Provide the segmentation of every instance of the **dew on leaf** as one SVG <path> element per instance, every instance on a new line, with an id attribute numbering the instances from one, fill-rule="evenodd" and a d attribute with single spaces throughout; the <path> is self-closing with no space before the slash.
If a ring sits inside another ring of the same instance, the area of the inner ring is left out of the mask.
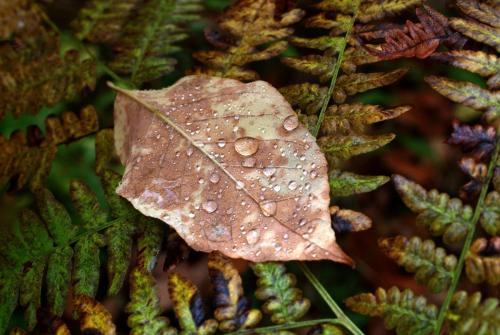
<path id="1" fill-rule="evenodd" d="M 267 200 L 259 203 L 260 208 L 263 215 L 269 217 L 269 216 L 273 216 L 276 212 L 277 208 L 277 204 L 275 201 L 271 200 Z"/>
<path id="2" fill-rule="evenodd" d="M 209 179 L 210 182 L 215 184 L 219 182 L 220 178 L 219 174 L 218 174 L 215 172 L 214 172 L 210 174 Z"/>
<path id="3" fill-rule="evenodd" d="M 247 167 L 254 167 L 256 163 L 256 159 L 253 157 L 247 157 L 249 158 L 245 158 L 242 162 L 242 166 Z"/>
<path id="4" fill-rule="evenodd" d="M 272 167 L 267 167 L 265 168 L 264 168 L 263 172 L 265 176 L 269 177 L 273 175 L 274 175 L 275 171 L 276 173 L 276 168 Z"/>
<path id="5" fill-rule="evenodd" d="M 215 212 L 218 206 L 216 202 L 212 200 L 208 200 L 202 204 L 202 207 L 207 213 L 211 213 Z"/>
<path id="6" fill-rule="evenodd" d="M 250 137 L 241 137 L 243 138 L 238 138 L 235 142 L 235 149 L 240 155 L 245 156 L 250 156 L 256 153 L 259 147 L 259 142 L 257 139 Z"/>
<path id="7" fill-rule="evenodd" d="M 248 243 L 250 244 L 254 244 L 258 241 L 259 237 L 259 233 L 256 229 L 248 231 L 245 237 Z"/>
<path id="8" fill-rule="evenodd" d="M 288 185 L 288 187 L 291 191 L 295 190 L 298 186 L 298 183 L 295 181 L 290 181 Z"/>

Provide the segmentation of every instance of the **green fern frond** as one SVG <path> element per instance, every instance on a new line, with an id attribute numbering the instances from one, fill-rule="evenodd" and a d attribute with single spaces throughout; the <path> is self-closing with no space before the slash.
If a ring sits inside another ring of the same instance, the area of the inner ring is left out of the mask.
<path id="1" fill-rule="evenodd" d="M 361 2 L 357 8 L 356 2 L 348 1 L 324 0 L 313 5 L 320 12 L 311 16 L 305 20 L 305 27 L 329 30 L 323 36 L 303 37 L 292 36 L 289 41 L 296 46 L 322 51 L 295 57 L 286 57 L 281 60 L 284 64 L 298 70 L 318 77 L 319 83 L 302 83 L 281 87 L 280 91 L 299 114 L 299 118 L 314 134 L 319 135 L 318 142 L 328 158 L 331 178 L 332 194 L 344 196 L 372 190 L 388 180 L 382 176 L 363 176 L 352 173 L 344 173 L 338 170 L 344 161 L 354 156 L 375 150 L 387 144 L 395 137 L 391 134 L 376 136 L 365 135 L 365 125 L 395 117 L 410 108 L 402 107 L 392 110 L 394 114 L 386 114 L 377 106 L 358 104 L 343 104 L 350 96 L 376 88 L 391 84 L 401 78 L 408 70 L 402 69 L 386 72 L 361 73 L 357 71 L 359 65 L 376 62 L 379 60 L 356 45 L 347 32 L 353 30 L 354 20 L 365 22 L 398 12 L 415 5 L 421 1 L 409 1 Z M 343 180 L 334 180 L 338 176 L 349 176 Z M 330 106 L 331 100 L 336 104 Z M 330 87 L 325 86 L 329 82 Z"/>
<path id="2" fill-rule="evenodd" d="M 229 259 L 217 252 L 213 252 L 209 255 L 208 266 L 209 274 L 215 293 L 214 301 L 215 305 L 214 317 L 219 323 L 219 330 L 223 332 L 232 332 L 240 329 L 253 328 L 258 324 L 262 317 L 261 312 L 256 309 L 250 309 L 248 300 L 244 297 L 241 278 L 238 272 Z"/>
<path id="3" fill-rule="evenodd" d="M 409 239 L 403 236 L 398 236 L 393 238 L 385 238 L 378 241 L 379 246 L 386 255 L 396 261 L 397 264 L 404 267 L 406 271 L 414 273 L 417 282 L 428 286 L 430 291 L 434 293 L 440 292 L 446 289 L 450 285 L 457 262 L 455 255 L 447 255 L 443 248 L 437 248 L 432 240 L 427 240 L 423 241 L 418 237 L 413 237 Z"/>
<path id="4" fill-rule="evenodd" d="M 496 236 L 490 239 L 480 238 L 478 239 L 472 244 L 465 261 L 465 268 L 467 276 L 472 283 L 479 283 L 486 282 L 491 285 L 500 285 L 500 237 Z"/>
<path id="5" fill-rule="evenodd" d="M 86 40 L 92 43 L 113 43 L 118 39 L 126 22 L 131 19 L 131 15 L 134 11 L 135 6 L 141 1 L 139 0 L 92 0 L 86 2 L 83 8 L 79 12 L 77 17 L 71 24 L 76 38 L 82 40 Z"/>
<path id="6" fill-rule="evenodd" d="M 262 308 L 264 312 L 271 315 L 271 322 L 281 324 L 296 321 L 306 314 L 310 306 L 310 301 L 302 296 L 302 291 L 295 287 L 296 279 L 294 275 L 286 272 L 285 265 L 280 263 L 269 262 L 265 263 L 256 263 L 251 265 L 253 271 L 258 278 L 257 284 L 258 288 L 255 293 L 257 298 L 265 301 Z"/>
<path id="7" fill-rule="evenodd" d="M 59 116 L 49 116 L 45 121 L 45 133 L 43 136 L 40 129 L 34 126 L 28 128 L 28 134 L 24 135 L 21 131 L 14 132 L 8 140 L 0 135 L 0 185 L 4 185 L 10 180 L 17 176 L 16 187 L 19 189 L 29 184 L 31 189 L 35 189 L 41 186 L 43 181 L 49 173 L 52 161 L 57 150 L 58 145 L 69 143 L 97 131 L 98 129 L 98 118 L 96 110 L 91 106 L 87 106 L 81 110 L 79 116 L 72 112 L 66 112 Z"/>
<path id="8" fill-rule="evenodd" d="M 498 334 L 500 327 L 500 313 L 499 300 L 496 298 L 488 298 L 482 301 L 481 293 L 477 292 L 471 295 L 463 291 L 459 291 L 454 294 L 450 307 L 446 314 L 445 326 L 450 334 L 464 335 L 469 334 L 487 335 L 491 334 L 494 335 Z"/>
<path id="9" fill-rule="evenodd" d="M 444 193 L 440 193 L 436 190 L 427 191 L 419 185 L 401 176 L 397 175 L 393 177 L 396 188 L 405 204 L 414 212 L 418 213 L 417 220 L 417 224 L 427 228 L 433 236 L 438 236 L 443 235 L 444 242 L 448 244 L 459 243 L 464 239 L 473 215 L 473 209 L 468 205 L 464 205 L 460 199 L 454 198 L 450 199 L 448 195 Z"/>
<path id="10" fill-rule="evenodd" d="M 159 303 L 160 303 L 157 290 L 155 287 L 155 283 L 150 273 L 136 266 L 130 274 L 130 300 L 126 307 L 126 311 L 129 315 L 127 324 L 131 330 L 130 335 L 174 335 L 178 333 L 174 328 L 169 326 L 169 322 L 168 318 L 160 316 L 161 313 Z"/>
<path id="11" fill-rule="evenodd" d="M 211 319 L 205 320 L 205 314 L 202 301 L 201 296 L 196 287 L 192 282 L 175 272 L 170 272 L 168 278 L 168 291 L 173 304 L 173 308 L 178 320 L 181 330 L 180 334 L 187 334 L 207 335 L 214 334 L 217 330 L 218 325 L 216 320 Z"/>
<path id="12" fill-rule="evenodd" d="M 70 100 L 76 97 L 86 88 L 94 89 L 96 79 L 95 64 L 89 59 L 81 60 L 79 54 L 73 50 L 66 52 L 64 56 L 60 55 L 59 39 L 44 31 L 38 36 L 28 41 L 22 40 L 0 46 L 0 52 L 2 56 L 0 60 L 0 103 L 3 107 L 0 112 L 0 119 L 10 112 L 15 116 L 26 113 L 37 114 L 42 106 L 51 106 L 63 100 Z"/>
<path id="13" fill-rule="evenodd" d="M 307 335 L 343 335 L 345 334 L 343 330 L 339 327 L 335 325 L 326 323 L 327 324 L 322 324 L 318 326 L 311 328 L 307 333 Z"/>
<path id="14" fill-rule="evenodd" d="M 247 81 L 258 79 L 258 73 L 245 67 L 249 63 L 269 59 L 282 53 L 287 47 L 286 38 L 292 34 L 293 30 L 290 26 L 300 20 L 304 13 L 301 9 L 294 9 L 280 15 L 277 11 L 277 0 L 239 0 L 228 8 L 221 16 L 218 26 L 221 32 L 222 39 L 212 32 L 207 31 L 206 35 L 209 42 L 223 50 L 197 51 L 192 56 L 205 65 L 193 68 L 192 73 L 226 77 Z"/>
<path id="15" fill-rule="evenodd" d="M 95 295 L 99 282 L 101 248 L 106 246 L 108 253 L 107 263 L 108 269 L 108 294 L 115 294 L 121 289 L 131 259 L 132 237 L 138 234 L 139 263 L 146 272 L 153 266 L 163 234 L 163 225 L 141 215 L 113 191 L 119 179 L 118 175 L 108 167 L 111 158 L 112 130 L 103 130 L 97 136 L 97 170 L 105 190 L 106 198 L 110 208 L 109 212 L 101 207 L 95 195 L 86 185 L 79 181 L 72 181 L 70 193 L 73 204 L 78 214 L 79 224 L 75 224 L 64 206 L 56 200 L 49 191 L 43 188 L 36 190 L 37 212 L 29 210 L 23 212 L 19 226 L 13 225 L 11 230 L 4 231 L 2 235 L 3 241 L 0 251 L 1 278 L 0 291 L 0 305 L 3 312 L 0 318 L 0 334 L 4 331 L 9 318 L 17 303 L 16 295 L 19 291 L 19 304 L 25 307 L 26 320 L 30 329 L 34 327 L 36 320 L 36 311 L 41 306 L 42 286 L 46 286 L 47 305 L 51 314 L 59 316 L 63 313 L 71 281 L 74 283 L 73 293 L 84 294 L 91 297 Z"/>
<path id="16" fill-rule="evenodd" d="M 155 79 L 173 70 L 176 60 L 170 56 L 181 49 L 175 43 L 188 38 L 183 26 L 200 18 L 197 14 L 201 7 L 199 0 L 152 0 L 138 7 L 137 19 L 130 20 L 123 29 L 122 35 L 115 44 L 114 48 L 117 54 L 115 59 L 110 65 L 112 69 L 124 74 L 130 74 L 132 82 L 138 84 Z"/>
<path id="17" fill-rule="evenodd" d="M 420 296 L 416 296 L 411 290 L 407 289 L 401 292 L 398 288 L 392 287 L 387 291 L 382 288 L 378 288 L 374 294 L 370 293 L 364 293 L 348 298 L 345 302 L 349 308 L 361 314 L 372 316 L 378 316 L 384 318 L 384 322 L 387 329 L 395 329 L 398 335 L 405 335 L 409 334 L 416 335 L 427 335 L 432 333 L 435 326 L 437 315 L 437 310 L 436 306 L 427 303 L 426 297 Z"/>
<path id="18" fill-rule="evenodd" d="M 480 223 L 482 227 L 488 234 L 492 236 L 496 236 L 500 235 L 500 194 L 496 191 L 491 191 L 486 197 L 480 219 Z"/>

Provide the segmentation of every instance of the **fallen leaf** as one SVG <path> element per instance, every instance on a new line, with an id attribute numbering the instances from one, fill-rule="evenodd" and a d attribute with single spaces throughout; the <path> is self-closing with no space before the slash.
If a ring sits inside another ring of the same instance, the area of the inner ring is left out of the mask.
<path id="1" fill-rule="evenodd" d="M 132 91 L 116 88 L 118 94 L 115 104 L 115 142 L 118 154 L 125 166 L 125 172 L 117 193 L 128 199 L 143 214 L 161 219 L 174 228 L 193 249 L 206 252 L 219 251 L 227 256 L 261 262 L 273 260 L 314 260 L 325 259 L 352 264 L 352 260 L 337 246 L 329 212 L 329 190 L 326 159 L 312 136 L 300 122 L 288 102 L 268 83 L 260 81 L 245 84 L 235 80 L 204 76 L 187 76 L 168 88 L 155 91 Z"/>

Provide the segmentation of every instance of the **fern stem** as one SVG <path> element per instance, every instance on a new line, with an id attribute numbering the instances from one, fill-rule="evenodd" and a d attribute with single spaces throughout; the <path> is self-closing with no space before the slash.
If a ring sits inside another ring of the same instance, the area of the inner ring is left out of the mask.
<path id="1" fill-rule="evenodd" d="M 452 282 L 448 290 L 444 301 L 441 306 L 434 334 L 436 335 L 440 335 L 443 324 L 445 319 L 453 296 L 456 290 L 465 262 L 465 258 L 469 251 L 474 237 L 476 225 L 479 219 L 483 209 L 483 205 L 488 191 L 489 185 L 493 176 L 500 150 L 500 136 L 497 136 L 496 143 L 496 147 L 489 164 L 487 177 L 482 186 L 480 194 L 474 212 L 474 214 L 470 222 L 469 230 L 467 233 L 459 258 L 457 265 L 453 273 Z"/>
<path id="2" fill-rule="evenodd" d="M 296 322 L 264 327 L 249 329 L 244 329 L 233 332 L 227 333 L 224 335 L 242 335 L 258 333 L 261 334 L 270 333 L 287 329 L 291 329 L 302 328 L 313 326 L 320 324 L 327 323 L 336 324 L 345 326 L 341 320 L 337 319 L 316 319 L 314 320 L 309 320 Z"/>
<path id="3" fill-rule="evenodd" d="M 302 271 L 310 282 L 314 287 L 341 323 L 344 327 L 348 329 L 352 334 L 358 335 L 362 335 L 364 334 L 345 314 L 314 274 L 304 262 L 299 262 L 299 265 Z"/>
<path id="4" fill-rule="evenodd" d="M 325 117 L 326 110 L 328 107 L 336 82 L 340 69 L 343 60 L 344 54 L 347 44 L 349 38 L 355 22 L 358 12 L 360 0 L 357 0 L 353 5 L 353 15 L 350 22 L 349 26 L 345 34 L 345 37 L 342 41 L 334 68 L 334 69 L 328 90 L 323 99 L 322 105 L 318 119 L 314 129 L 312 133 L 314 137 L 317 137 L 321 128 L 321 126 Z"/>

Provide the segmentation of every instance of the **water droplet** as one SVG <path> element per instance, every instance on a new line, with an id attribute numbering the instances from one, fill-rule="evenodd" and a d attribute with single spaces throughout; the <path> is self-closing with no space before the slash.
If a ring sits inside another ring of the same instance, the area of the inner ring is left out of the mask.
<path id="1" fill-rule="evenodd" d="M 304 226 L 307 222 L 308 221 L 304 218 L 303 218 L 301 219 L 300 219 L 298 223 L 300 227 L 301 226 Z"/>
<path id="2" fill-rule="evenodd" d="M 249 158 L 245 158 L 242 162 L 242 166 L 247 167 L 254 167 L 256 163 L 256 159 L 253 157 L 247 157 Z"/>
<path id="3" fill-rule="evenodd" d="M 220 178 L 219 174 L 218 174 L 214 172 L 215 173 L 210 174 L 209 178 L 210 182 L 215 184 L 219 182 Z"/>
<path id="4" fill-rule="evenodd" d="M 296 115 L 291 115 L 287 117 L 286 117 L 283 122 L 283 128 L 288 131 L 292 131 L 298 127 L 299 123 L 299 121 Z"/>
<path id="5" fill-rule="evenodd" d="M 203 184 L 204 183 L 204 179 L 202 178 L 201 177 L 198 181 L 199 184 Z"/>
<path id="6" fill-rule="evenodd" d="M 248 232 L 245 237 L 246 237 L 247 242 L 250 244 L 255 244 L 259 239 L 259 233 L 256 229 L 248 231 Z"/>
<path id="7" fill-rule="evenodd" d="M 236 189 L 239 190 L 243 189 L 244 187 L 244 183 L 240 181 L 237 181 L 236 184 Z"/>
<path id="8" fill-rule="evenodd" d="M 212 213 L 215 212 L 218 206 L 216 202 L 212 200 L 208 200 L 210 201 L 207 201 L 202 204 L 202 208 L 208 213 Z"/>
<path id="9" fill-rule="evenodd" d="M 187 215 L 191 218 L 194 218 L 195 216 L 195 214 L 191 212 Z"/>
<path id="10" fill-rule="evenodd" d="M 218 147 L 222 148 L 225 147 L 226 143 L 224 139 L 219 139 L 217 142 Z"/>
<path id="11" fill-rule="evenodd" d="M 259 142 L 257 139 L 250 137 L 244 137 L 237 139 L 235 142 L 235 149 L 240 155 L 245 156 L 250 156 L 256 153 L 259 147 Z"/>
<path id="12" fill-rule="evenodd" d="M 193 147 L 189 146 L 186 150 L 186 152 L 187 156 L 191 156 L 193 153 Z"/>
<path id="13" fill-rule="evenodd" d="M 259 204 L 261 210 L 263 215 L 268 217 L 273 215 L 275 214 L 277 209 L 277 205 L 275 201 L 271 200 L 267 200 L 269 201 L 264 201 L 260 203 Z"/>
<path id="14" fill-rule="evenodd" d="M 278 184 L 274 186 L 273 189 L 275 192 L 279 192 L 281 188 L 280 185 L 279 186 Z"/>
<path id="15" fill-rule="evenodd" d="M 276 171 L 276 168 L 272 167 L 267 167 L 265 168 L 264 168 L 263 172 L 265 176 L 269 177 L 273 175 Z"/>
<path id="16" fill-rule="evenodd" d="M 316 178 L 318 174 L 316 170 L 312 170 L 314 171 L 311 171 L 310 176 L 312 179 Z"/>
<path id="17" fill-rule="evenodd" d="M 288 185 L 288 188 L 293 191 L 294 190 L 296 189 L 298 185 L 296 181 L 290 181 Z"/>
<path id="18" fill-rule="evenodd" d="M 274 247 L 276 251 L 280 251 L 282 248 L 282 247 L 279 243 L 275 243 L 274 246 Z"/>

